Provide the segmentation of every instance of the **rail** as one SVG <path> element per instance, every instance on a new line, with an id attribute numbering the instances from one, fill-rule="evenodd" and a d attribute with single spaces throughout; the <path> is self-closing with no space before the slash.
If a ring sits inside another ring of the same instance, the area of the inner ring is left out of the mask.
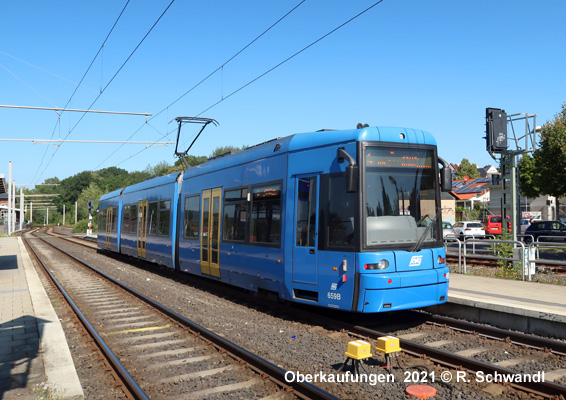
<path id="1" fill-rule="evenodd" d="M 190 331 L 204 339 L 204 341 L 210 343 L 222 352 L 230 354 L 232 358 L 241 363 L 245 363 L 262 376 L 269 379 L 280 387 L 285 391 L 290 392 L 297 397 L 302 399 L 317 400 L 338 400 L 337 397 L 310 383 L 297 381 L 289 382 L 286 379 L 286 371 L 280 367 L 273 364 L 267 360 L 243 348 L 163 305 L 105 273 L 45 240 L 39 238 L 48 245 L 54 248 L 87 268 L 101 277 L 119 287 L 183 326 Z"/>
<path id="2" fill-rule="evenodd" d="M 36 251 L 29 243 L 28 238 L 23 238 L 27 248 L 30 250 L 35 258 L 40 264 L 45 272 L 72 309 L 77 317 L 88 333 L 96 343 L 98 347 L 114 371 L 117 377 L 122 381 L 127 397 L 137 399 L 149 400 L 148 396 L 129 373 L 124 366 L 102 338 L 101 336 L 91 324 L 66 291 L 58 280 L 54 276 L 50 269 Z"/>

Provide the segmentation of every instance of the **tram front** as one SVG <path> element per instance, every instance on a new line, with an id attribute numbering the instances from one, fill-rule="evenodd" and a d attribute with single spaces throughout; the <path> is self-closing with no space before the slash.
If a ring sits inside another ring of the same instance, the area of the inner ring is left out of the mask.
<path id="1" fill-rule="evenodd" d="M 423 307 L 445 302 L 447 298 L 449 271 L 447 267 L 441 224 L 442 220 L 438 163 L 436 146 L 370 142 L 361 145 L 361 224 L 360 250 L 357 254 L 356 294 L 354 298 L 353 310 L 361 312 L 375 312 Z"/>

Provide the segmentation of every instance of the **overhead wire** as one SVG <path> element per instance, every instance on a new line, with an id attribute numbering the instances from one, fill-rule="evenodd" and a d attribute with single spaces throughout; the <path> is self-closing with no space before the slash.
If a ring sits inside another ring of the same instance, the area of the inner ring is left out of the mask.
<path id="1" fill-rule="evenodd" d="M 340 29 L 384 1 L 385 0 L 380 0 L 375 3 L 369 7 L 359 13 L 342 24 L 308 45 L 273 67 L 258 76 L 226 96 L 223 96 L 220 100 L 196 115 L 199 116 L 216 106 L 255 82 L 268 74 L 278 68 L 316 44 Z"/>
<path id="2" fill-rule="evenodd" d="M 74 96 L 84 80 L 107 41 L 121 18 L 125 10 L 129 4 L 131 0 L 127 0 L 126 4 L 125 4 L 116 20 L 106 36 L 106 37 L 93 58 L 90 64 L 87 68 L 82 77 L 78 83 L 76 83 L 76 87 L 63 108 L 67 108 L 71 101 Z M 35 182 L 35 179 L 40 170 L 46 155 L 48 149 L 46 148 L 37 170 L 32 182 Z M 52 132 L 50 139 L 52 139 L 55 133 L 58 124 L 60 124 L 60 114 L 58 120 L 58 121 Z"/>
<path id="3" fill-rule="evenodd" d="M 176 0 L 172 0 L 156 21 L 140 41 L 138 44 L 122 64 L 104 87 L 99 94 L 86 110 L 90 110 L 98 100 L 102 94 L 108 87 L 113 81 L 127 63 L 139 48 L 152 31 L 172 5 Z M 67 134 L 63 140 L 67 139 L 82 120 L 87 113 L 85 111 L 79 119 Z M 51 158 L 48 162 L 42 174 L 39 179 L 40 179 L 43 174 L 50 164 L 60 147 L 57 147 L 53 154 Z"/>
<path id="4" fill-rule="evenodd" d="M 245 84 L 228 95 L 222 97 L 222 99 L 213 104 L 195 116 L 200 116 L 229 98 L 252 84 L 297 56 L 329 36 L 367 12 L 383 2 L 385 0 L 379 0 L 370 6 L 348 20 L 303 48 L 284 60 Z M 115 165 L 120 165 L 148 149 L 144 148 L 123 161 Z M 161 136 L 158 140 L 164 139 L 169 134 L 166 134 Z"/>
<path id="5" fill-rule="evenodd" d="M 54 104 L 52 100 L 50 99 L 49 99 L 40 92 L 33 87 L 17 75 L 12 71 L 2 64 L 0 64 L 1 69 L 2 68 L 10 74 L 24 85 L 41 97 L 49 103 Z"/>
<path id="6" fill-rule="evenodd" d="M 211 77 L 216 73 L 221 70 L 229 63 L 242 53 L 263 36 L 287 17 L 307 0 L 302 0 L 294 7 L 252 40 L 241 49 L 233 55 L 226 61 L 218 67 L 180 96 L 146 121 L 149 122 L 167 110 Z M 95 169 L 100 167 L 125 145 L 122 144 L 99 164 Z M 141 125 L 126 141 L 128 141 L 134 137 L 146 124 Z M 161 136 L 160 140 L 166 137 L 176 130 L 173 130 Z M 140 153 L 136 153 L 135 155 Z M 123 164 L 121 163 L 117 165 Z"/>

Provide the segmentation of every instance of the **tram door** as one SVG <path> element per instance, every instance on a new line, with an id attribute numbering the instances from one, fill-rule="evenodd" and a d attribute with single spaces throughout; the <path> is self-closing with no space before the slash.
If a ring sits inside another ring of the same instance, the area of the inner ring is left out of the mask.
<path id="1" fill-rule="evenodd" d="M 318 187 L 319 181 L 317 176 L 309 176 L 307 177 L 297 177 L 295 187 L 295 228 L 293 252 L 293 281 L 308 284 L 317 284 L 317 263 L 318 259 L 317 255 L 318 233 Z"/>
<path id="2" fill-rule="evenodd" d="M 221 188 L 203 190 L 202 194 L 201 217 L 201 227 L 200 254 L 201 272 L 204 274 L 220 277 L 219 260 L 220 227 L 221 215 Z"/>
<path id="3" fill-rule="evenodd" d="M 146 258 L 146 253 L 147 217 L 148 201 L 144 200 L 139 202 L 138 210 L 138 214 L 137 239 L 137 251 L 139 257 Z"/>

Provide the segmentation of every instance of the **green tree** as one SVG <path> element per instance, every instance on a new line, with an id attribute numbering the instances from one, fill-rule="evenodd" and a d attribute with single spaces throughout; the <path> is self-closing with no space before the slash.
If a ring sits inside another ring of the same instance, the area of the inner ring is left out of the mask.
<path id="1" fill-rule="evenodd" d="M 129 174 L 126 170 L 120 168 L 114 167 L 109 167 L 97 171 L 93 173 L 93 177 L 99 187 L 105 192 L 110 192 L 125 186 L 124 182 L 127 178 Z"/>
<path id="2" fill-rule="evenodd" d="M 166 161 L 162 161 L 157 164 L 153 167 L 152 166 L 148 164 L 148 165 L 144 171 L 145 172 L 149 173 L 152 177 L 157 177 L 161 176 L 166 175 L 171 167 Z"/>
<path id="3" fill-rule="evenodd" d="M 478 170 L 477 164 L 471 164 L 469 160 L 465 158 L 463 158 L 458 168 L 455 173 L 457 179 L 459 180 L 463 179 L 467 175 L 471 179 L 480 178 L 480 174 Z"/>
<path id="4" fill-rule="evenodd" d="M 559 204 L 558 199 L 566 196 L 566 103 L 564 103 L 561 110 L 555 117 L 553 121 L 549 121 L 542 126 L 539 148 L 533 152 L 532 161 L 526 155 L 519 164 L 521 192 L 531 197 L 536 197 L 540 194 L 554 196 L 557 200 L 557 210 L 559 210 Z"/>
<path id="5" fill-rule="evenodd" d="M 541 190 L 538 184 L 539 178 L 537 177 L 538 171 L 534 158 L 527 154 L 525 154 L 521 159 L 518 166 L 520 173 L 520 187 L 519 187 L 521 195 L 528 198 L 536 198 L 541 194 Z"/>
<path id="6" fill-rule="evenodd" d="M 62 204 L 70 205 L 75 203 L 83 190 L 89 186 L 93 179 L 92 173 L 89 171 L 84 171 L 82 172 L 62 180 L 59 187 L 60 197 L 55 198 L 54 202 L 58 207 L 59 211 L 62 211 Z"/>
<path id="7" fill-rule="evenodd" d="M 87 204 L 88 200 L 94 200 L 94 208 L 95 212 L 91 215 L 96 219 L 96 211 L 98 207 L 100 197 L 105 193 L 95 182 L 91 182 L 89 186 L 83 190 L 79 196 L 77 201 L 78 215 L 78 220 L 88 219 L 88 213 Z"/>
<path id="8" fill-rule="evenodd" d="M 204 163 L 209 159 L 205 156 L 195 156 L 192 155 L 185 157 L 185 160 L 189 166 L 189 167 L 193 167 Z M 168 173 L 170 173 L 184 171 L 186 168 L 181 158 L 179 158 L 174 164 L 173 166 L 169 168 Z"/>
<path id="9" fill-rule="evenodd" d="M 238 152 L 245 149 L 246 147 L 247 146 L 243 146 L 240 148 L 233 146 L 219 146 L 214 150 L 210 156 L 210 158 L 216 157 L 230 153 L 233 153 Z"/>

